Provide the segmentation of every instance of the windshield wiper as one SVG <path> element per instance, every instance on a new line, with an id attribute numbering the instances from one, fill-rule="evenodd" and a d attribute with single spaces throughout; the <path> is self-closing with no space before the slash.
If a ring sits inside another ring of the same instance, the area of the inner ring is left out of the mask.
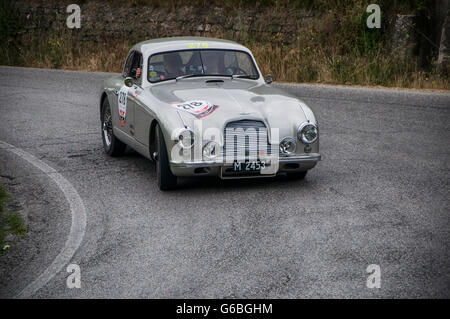
<path id="1" fill-rule="evenodd" d="M 256 79 L 258 77 L 255 75 L 238 75 L 214 74 L 186 74 L 188 75 L 184 75 L 176 77 L 176 81 L 179 81 L 177 80 L 193 77 L 205 76 L 209 76 L 213 77 L 215 76 L 222 77 L 230 77 L 231 79 L 244 78 L 252 79 Z"/>
<path id="2" fill-rule="evenodd" d="M 233 75 L 235 74 L 231 75 L 231 77 L 232 79 L 241 78 L 255 79 L 258 77 L 254 75 Z"/>
<path id="3" fill-rule="evenodd" d="M 204 76 L 204 74 L 186 74 L 188 75 L 184 75 L 176 77 L 176 81 L 177 81 L 181 79 L 193 77 L 200 76 Z"/>

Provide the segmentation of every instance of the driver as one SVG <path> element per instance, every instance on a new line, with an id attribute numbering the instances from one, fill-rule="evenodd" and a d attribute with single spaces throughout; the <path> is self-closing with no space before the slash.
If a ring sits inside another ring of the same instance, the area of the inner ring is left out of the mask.
<path id="1" fill-rule="evenodd" d="M 203 61 L 207 68 L 207 74 L 224 74 L 224 63 L 223 54 L 222 52 L 212 51 L 205 51 L 203 52 L 202 53 L 202 57 Z"/>
<path id="2" fill-rule="evenodd" d="M 139 53 L 135 53 L 134 57 L 133 58 L 131 72 L 131 77 L 133 77 L 135 79 L 139 79 L 141 76 L 142 72 L 141 68 L 142 60 L 142 55 Z"/>
<path id="3" fill-rule="evenodd" d="M 184 73 L 182 70 L 182 61 L 180 56 L 177 52 L 173 52 L 171 53 L 167 53 L 163 55 L 164 65 L 164 66 L 166 73 L 166 78 L 175 78 L 179 76 L 184 75 Z"/>

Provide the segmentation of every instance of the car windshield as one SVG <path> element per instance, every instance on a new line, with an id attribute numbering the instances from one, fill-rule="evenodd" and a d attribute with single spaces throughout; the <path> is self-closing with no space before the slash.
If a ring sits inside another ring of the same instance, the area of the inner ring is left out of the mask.
<path id="1" fill-rule="evenodd" d="M 248 53 L 242 51 L 228 50 L 210 49 L 198 50 L 186 50 L 169 52 L 154 54 L 149 58 L 148 69 L 148 80 L 153 83 L 177 78 L 185 76 L 228 76 L 243 77 L 253 79 L 258 79 L 259 75 L 252 59 Z"/>

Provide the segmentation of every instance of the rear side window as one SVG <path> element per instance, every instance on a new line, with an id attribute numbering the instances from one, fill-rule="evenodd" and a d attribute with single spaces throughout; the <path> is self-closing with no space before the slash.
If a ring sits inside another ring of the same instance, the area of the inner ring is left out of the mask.
<path id="1" fill-rule="evenodd" d="M 131 67 L 132 59 L 133 61 L 134 51 L 133 51 L 131 52 L 130 52 L 126 60 L 124 68 L 122 74 L 123 77 L 127 77 L 128 74 Z"/>
<path id="2" fill-rule="evenodd" d="M 137 51 L 132 51 L 127 58 L 125 66 L 122 74 L 124 78 L 125 77 L 131 77 L 137 80 L 138 80 L 139 83 L 141 79 L 137 77 L 137 69 L 140 68 L 142 69 L 143 58 L 141 53 Z"/>
<path id="3" fill-rule="evenodd" d="M 138 68 L 142 68 L 142 54 L 136 51 L 135 50 L 133 57 L 130 70 L 129 71 L 128 76 L 133 77 L 135 80 L 136 78 L 136 71 Z"/>

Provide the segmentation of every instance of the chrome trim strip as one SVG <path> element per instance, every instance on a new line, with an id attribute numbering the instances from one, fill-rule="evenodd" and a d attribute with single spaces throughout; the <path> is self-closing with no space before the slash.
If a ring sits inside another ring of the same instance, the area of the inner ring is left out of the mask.
<path id="1" fill-rule="evenodd" d="M 307 116 L 302 104 L 300 102 L 300 106 L 304 115 L 306 120 L 307 120 L 308 123 L 310 123 L 310 121 L 308 117 Z"/>
<path id="2" fill-rule="evenodd" d="M 186 129 L 188 128 L 183 119 L 181 115 L 179 110 L 177 108 L 177 113 L 183 125 Z"/>

